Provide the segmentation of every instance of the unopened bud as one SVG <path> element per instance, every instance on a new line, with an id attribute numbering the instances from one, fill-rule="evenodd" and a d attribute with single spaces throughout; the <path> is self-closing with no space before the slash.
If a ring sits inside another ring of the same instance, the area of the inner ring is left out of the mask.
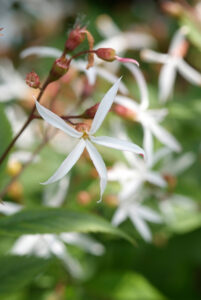
<path id="1" fill-rule="evenodd" d="M 176 187 L 177 183 L 177 178 L 174 176 L 170 174 L 166 173 L 167 174 L 163 174 L 163 177 L 167 183 L 170 190 L 172 190 Z"/>
<path id="2" fill-rule="evenodd" d="M 117 196 L 113 195 L 108 195 L 104 197 L 104 202 L 110 207 L 115 207 L 117 206 L 119 202 Z"/>
<path id="3" fill-rule="evenodd" d="M 94 118 L 94 117 L 96 113 L 100 103 L 98 103 L 88 109 L 84 112 L 84 116 L 90 118 Z"/>
<path id="4" fill-rule="evenodd" d="M 78 123 L 77 125 L 76 123 L 75 129 L 80 132 L 88 132 L 90 129 L 90 127 L 88 123 Z"/>
<path id="5" fill-rule="evenodd" d="M 8 190 L 8 196 L 18 201 L 19 200 L 22 198 L 23 194 L 23 188 L 20 182 L 16 181 L 14 182 L 10 185 L 10 186 Z"/>
<path id="6" fill-rule="evenodd" d="M 65 49 L 67 52 L 72 51 L 77 47 L 84 41 L 85 37 L 85 31 L 84 33 L 83 28 L 77 27 L 71 31 L 65 45 Z"/>
<path id="7" fill-rule="evenodd" d="M 13 177 L 14 176 L 18 175 L 20 172 L 22 168 L 22 166 L 20 162 L 18 161 L 9 161 L 8 164 L 7 169 L 7 173 L 11 176 Z"/>
<path id="8" fill-rule="evenodd" d="M 110 48 L 100 48 L 95 51 L 95 52 L 97 56 L 101 59 L 103 59 L 103 60 L 112 62 L 113 61 L 116 59 L 116 53 L 114 49 Z"/>
<path id="9" fill-rule="evenodd" d="M 29 73 L 26 76 L 26 83 L 28 86 L 36 89 L 40 87 L 40 79 L 37 73 L 33 71 Z"/>
<path id="10" fill-rule="evenodd" d="M 91 201 L 92 200 L 91 196 L 88 192 L 84 191 L 80 191 L 77 196 L 77 200 L 79 204 L 84 205 L 88 205 Z"/>
<path id="11" fill-rule="evenodd" d="M 118 115 L 124 118 L 131 120 L 136 120 L 136 113 L 133 111 L 119 104 L 113 104 L 112 109 L 112 111 L 116 113 Z"/>
<path id="12" fill-rule="evenodd" d="M 63 56 L 59 58 L 55 60 L 55 61 L 50 72 L 49 78 L 49 82 L 55 81 L 57 80 L 65 74 L 69 69 L 70 61 L 64 56 Z"/>

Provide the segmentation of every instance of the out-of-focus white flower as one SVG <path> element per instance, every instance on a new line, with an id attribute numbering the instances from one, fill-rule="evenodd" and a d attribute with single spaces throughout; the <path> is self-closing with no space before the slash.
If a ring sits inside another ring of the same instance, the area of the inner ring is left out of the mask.
<path id="1" fill-rule="evenodd" d="M 163 144 L 175 151 L 180 151 L 181 147 L 177 140 L 167 131 L 161 126 L 158 123 L 162 121 L 167 114 L 167 109 L 162 109 L 154 110 L 148 109 L 149 105 L 148 91 L 146 83 L 142 73 L 136 66 L 129 64 L 124 64 L 132 73 L 136 79 L 138 84 L 141 96 L 140 99 L 140 104 L 133 100 L 133 99 L 126 96 L 116 96 L 115 102 L 125 107 L 130 110 L 133 114 L 133 120 L 139 122 L 143 127 L 144 132 L 143 145 L 149 165 L 152 165 L 153 141 L 153 135 Z"/>
<path id="2" fill-rule="evenodd" d="M 103 121 L 111 107 L 118 90 L 120 78 L 110 89 L 103 98 L 99 105 L 99 106 L 92 122 L 90 130 L 83 128 L 81 132 L 73 128 L 69 125 L 63 120 L 55 114 L 41 105 L 36 101 L 36 106 L 39 113 L 42 117 L 46 121 L 53 126 L 63 131 L 68 134 L 72 137 L 79 139 L 78 143 L 73 150 L 64 161 L 54 174 L 45 182 L 42 184 L 49 184 L 57 181 L 64 177 L 70 170 L 74 165 L 80 157 L 84 150 L 86 148 L 100 177 L 100 201 L 107 184 L 107 171 L 103 160 L 99 153 L 93 145 L 92 143 L 108 147 L 125 151 L 129 151 L 140 154 L 144 153 L 142 149 L 138 146 L 130 142 L 124 141 L 109 137 L 95 137 L 93 136 L 97 131 L 100 127 Z"/>
<path id="3" fill-rule="evenodd" d="M 15 70 L 11 61 L 7 59 L 2 59 L 0 62 L 0 102 L 7 102 L 14 99 L 26 99 L 27 94 L 29 93 L 30 89 L 26 84 L 20 73 L 16 70 Z"/>
<path id="4" fill-rule="evenodd" d="M 97 18 L 97 28 L 102 36 L 106 39 L 100 42 L 100 43 L 95 46 L 98 48 L 107 48 L 109 47 L 115 49 L 118 54 L 121 53 L 121 55 L 127 50 L 137 49 L 141 49 L 149 46 L 155 44 L 155 41 L 153 37 L 147 33 L 137 32 L 128 31 L 126 32 L 122 32 L 108 15 L 102 15 Z"/>
<path id="5" fill-rule="evenodd" d="M 188 31 L 186 27 L 181 27 L 175 34 L 170 45 L 169 49 L 168 54 L 162 54 L 148 49 L 142 51 L 142 58 L 147 61 L 152 62 L 160 63 L 165 65 L 161 69 L 159 79 L 159 99 L 164 102 L 169 98 L 173 89 L 174 84 L 176 77 L 176 73 L 177 71 L 188 81 L 193 84 L 197 85 L 201 85 L 201 73 L 200 73 L 185 62 L 183 58 L 186 53 L 188 44 L 185 37 Z"/>
<path id="6" fill-rule="evenodd" d="M 53 183 L 55 184 L 49 185 L 44 189 L 43 197 L 43 201 L 45 205 L 53 207 L 57 207 L 61 206 L 67 194 L 69 186 L 70 181 L 70 177 L 69 176 L 65 177 L 61 180 L 58 182 Z"/>
<path id="7" fill-rule="evenodd" d="M 81 234 L 73 233 L 61 233 L 60 235 L 48 234 L 22 235 L 16 242 L 11 250 L 11 254 L 22 255 L 35 255 L 41 257 L 49 257 L 53 255 L 59 258 L 64 264 L 71 274 L 73 276 L 78 278 L 83 277 L 84 273 L 81 265 L 69 252 L 65 244 L 69 244 L 77 246 L 94 255 L 102 255 L 104 252 L 104 247 L 99 243 L 93 239 L 85 236 Z"/>
<path id="8" fill-rule="evenodd" d="M 0 213 L 6 215 L 11 215 L 15 213 L 16 213 L 22 209 L 22 205 L 11 202 L 4 201 L 3 203 L 0 203 Z"/>
<path id="9" fill-rule="evenodd" d="M 145 241 L 150 242 L 152 238 L 152 236 L 148 226 L 145 221 L 148 221 L 154 223 L 161 223 L 162 219 L 159 214 L 158 214 L 154 211 L 148 207 L 145 206 L 139 203 L 135 198 L 127 200 L 129 199 L 124 199 L 120 201 L 120 204 L 115 213 L 112 220 L 112 223 L 117 226 L 127 219 L 128 218 L 130 219 L 134 226 L 140 234 Z M 137 198 L 137 196 L 135 193 L 135 197 Z"/>
<path id="10" fill-rule="evenodd" d="M 108 181 L 118 181 L 121 186 L 121 191 L 119 195 L 119 199 L 126 199 L 133 196 L 143 185 L 146 182 L 148 182 L 159 187 L 165 187 L 166 183 L 162 176 L 159 172 L 151 170 L 152 166 L 148 166 L 145 160 L 141 159 L 137 157 L 131 153 L 124 153 L 124 154 L 127 161 L 130 167 L 123 163 L 116 163 L 113 168 L 108 171 Z"/>

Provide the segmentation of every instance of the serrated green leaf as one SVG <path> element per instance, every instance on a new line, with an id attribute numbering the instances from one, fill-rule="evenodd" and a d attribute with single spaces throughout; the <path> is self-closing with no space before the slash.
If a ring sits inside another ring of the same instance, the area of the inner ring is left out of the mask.
<path id="1" fill-rule="evenodd" d="M 39 233 L 43 234 L 48 233 L 56 233 L 58 234 L 62 232 L 97 232 L 110 234 L 118 236 L 126 239 L 134 245 L 134 240 L 128 235 L 121 230 L 117 228 L 112 226 L 109 222 L 102 218 L 98 216 L 86 213 L 69 211 L 65 209 L 59 208 L 40 208 L 36 209 L 25 210 L 20 212 L 14 215 L 6 217 L 2 217 L 0 220 L 0 234 L 16 236 L 19 236 L 23 234 L 34 234 Z"/>
<path id="2" fill-rule="evenodd" d="M 48 262 L 47 260 L 35 257 L 12 256 L 7 255 L 9 256 L 6 256 L 0 257 L 0 294 L 13 293 L 17 291 L 18 291 L 25 286 L 44 270 L 45 267 L 47 266 Z"/>

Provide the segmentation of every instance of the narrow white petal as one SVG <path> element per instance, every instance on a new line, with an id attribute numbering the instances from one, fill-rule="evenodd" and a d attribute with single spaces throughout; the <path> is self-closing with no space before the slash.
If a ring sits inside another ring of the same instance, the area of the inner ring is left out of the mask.
<path id="1" fill-rule="evenodd" d="M 160 101 L 164 102 L 168 99 L 172 92 L 176 76 L 176 66 L 174 63 L 170 62 L 170 63 L 165 64 L 161 69 L 159 77 L 159 97 Z"/>
<path id="2" fill-rule="evenodd" d="M 58 49 L 50 47 L 40 47 L 36 46 L 38 47 L 31 47 L 24 50 L 20 53 L 20 57 L 23 58 L 25 58 L 29 56 L 34 55 L 41 57 L 50 57 L 57 58 L 61 56 L 62 53 L 63 52 Z"/>
<path id="3" fill-rule="evenodd" d="M 165 180 L 163 179 L 161 175 L 156 172 L 152 171 L 151 171 L 147 173 L 146 176 L 146 180 L 151 183 L 160 187 L 165 187 L 167 185 Z"/>
<path id="4" fill-rule="evenodd" d="M 2 203 L 0 203 L 0 213 L 6 215 L 11 215 L 15 213 L 16 213 L 22 209 L 23 209 L 23 206 L 15 203 L 4 201 L 2 205 Z"/>
<path id="5" fill-rule="evenodd" d="M 14 254 L 21 255 L 25 255 L 32 254 L 36 244 L 37 244 L 40 238 L 39 235 L 22 235 L 21 237 L 16 240 L 11 250 L 11 253 Z"/>
<path id="6" fill-rule="evenodd" d="M 116 82 L 109 90 L 105 95 L 100 103 L 100 104 L 93 120 L 92 125 L 90 130 L 90 134 L 93 134 L 98 130 L 111 107 L 118 90 L 119 85 L 121 78 L 119 78 Z"/>
<path id="7" fill-rule="evenodd" d="M 122 140 L 116 138 L 104 136 L 97 137 L 91 136 L 90 138 L 92 142 L 96 143 L 97 144 L 102 145 L 107 147 L 112 148 L 119 150 L 128 151 L 133 152 L 137 154 L 141 154 L 144 155 L 144 151 L 142 148 L 135 144 L 131 142 Z"/>
<path id="8" fill-rule="evenodd" d="M 102 199 L 102 196 L 106 187 L 107 181 L 107 172 L 105 164 L 101 156 L 97 150 L 92 144 L 89 140 L 86 140 L 86 147 L 88 152 L 95 167 L 100 177 L 100 198 L 99 203 Z"/>
<path id="9" fill-rule="evenodd" d="M 143 143 L 143 147 L 145 152 L 147 165 L 150 166 L 152 166 L 153 162 L 153 139 L 151 131 L 148 127 L 144 127 L 144 132 Z"/>
<path id="10" fill-rule="evenodd" d="M 125 206 L 120 206 L 116 211 L 112 219 L 112 224 L 115 226 L 117 226 L 123 222 L 127 217 L 127 212 L 125 208 L 123 207 Z"/>
<path id="11" fill-rule="evenodd" d="M 49 184 L 57 181 L 64 177 L 75 164 L 78 160 L 83 152 L 85 147 L 85 142 L 82 138 L 73 150 L 62 163 L 55 173 L 45 182 L 41 184 Z"/>
<path id="12" fill-rule="evenodd" d="M 184 42 L 186 38 L 185 37 L 188 31 L 188 28 L 184 26 L 182 27 L 178 30 L 176 32 L 173 37 L 170 45 L 168 53 L 169 52 L 170 54 L 174 54 L 174 53 L 180 45 Z"/>
<path id="13" fill-rule="evenodd" d="M 77 131 L 69 125 L 57 115 L 48 109 L 43 106 L 37 101 L 35 101 L 38 112 L 42 117 L 45 121 L 46 121 L 51 125 L 57 128 L 62 130 L 66 133 L 73 137 L 78 138 L 82 137 L 82 133 Z"/>
<path id="14" fill-rule="evenodd" d="M 150 49 L 146 49 L 141 51 L 141 58 L 146 61 L 149 62 L 155 62 L 164 64 L 166 63 L 168 59 L 168 55 L 166 54 L 162 54 L 155 51 L 149 50 Z"/>
<path id="15" fill-rule="evenodd" d="M 132 64 L 126 64 L 124 65 L 128 68 L 135 78 L 137 82 L 140 92 L 141 98 L 140 96 L 141 104 L 141 108 L 143 109 L 147 109 L 149 105 L 148 89 L 146 84 L 145 79 L 142 72 L 141 72 L 139 68 Z"/>
<path id="16" fill-rule="evenodd" d="M 188 81 L 193 84 L 197 85 L 201 85 L 201 73 L 200 73 L 196 70 L 193 68 L 182 59 L 181 59 L 178 64 L 178 70 L 183 77 Z"/>
<path id="17" fill-rule="evenodd" d="M 131 210 L 129 214 L 130 216 L 130 218 L 133 224 L 136 228 L 137 230 L 145 241 L 150 242 L 152 238 L 152 236 L 148 226 L 147 226 L 146 222 L 134 213 Z"/>
<path id="18" fill-rule="evenodd" d="M 172 135 L 166 130 L 161 126 L 160 125 L 153 122 L 151 124 L 150 122 L 150 127 L 153 133 L 160 142 L 167 146 L 171 149 L 177 152 L 180 152 L 181 150 L 181 146 L 178 141 L 177 141 L 173 135 Z"/>
<path id="19" fill-rule="evenodd" d="M 162 221 L 162 219 L 159 214 L 156 213 L 156 212 L 149 208 L 144 206 L 142 206 L 137 208 L 138 212 L 138 213 L 140 216 L 148 221 L 155 223 L 161 223 Z"/>
<path id="20" fill-rule="evenodd" d="M 135 113 L 138 113 L 140 109 L 139 106 L 139 104 L 137 103 L 132 99 L 128 97 L 124 96 L 116 96 L 114 102 L 119 104 L 131 110 Z"/>

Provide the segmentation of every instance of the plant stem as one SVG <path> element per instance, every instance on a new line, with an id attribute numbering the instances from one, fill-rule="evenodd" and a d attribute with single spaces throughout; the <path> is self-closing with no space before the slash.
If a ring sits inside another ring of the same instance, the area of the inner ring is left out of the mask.
<path id="1" fill-rule="evenodd" d="M 0 158 L 0 166 L 4 160 L 7 156 L 13 146 L 29 124 L 34 118 L 33 117 L 36 108 L 35 104 L 27 120 L 24 124 L 21 129 L 13 139 L 8 146 Z M 38 103 L 39 102 L 49 82 L 46 80 L 41 89 L 39 94 L 37 98 Z"/>

